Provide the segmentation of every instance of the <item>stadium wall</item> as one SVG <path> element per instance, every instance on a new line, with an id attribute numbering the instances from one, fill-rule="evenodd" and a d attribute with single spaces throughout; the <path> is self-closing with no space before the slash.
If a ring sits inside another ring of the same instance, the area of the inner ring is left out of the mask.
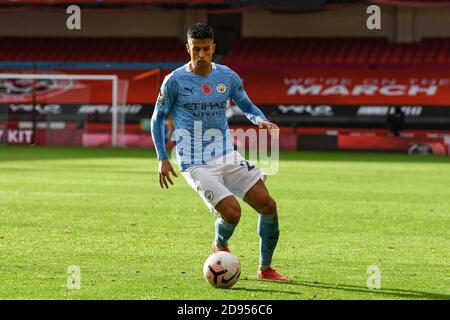
<path id="1" fill-rule="evenodd" d="M 365 6 L 352 6 L 347 8 L 301 14 L 274 14 L 268 11 L 250 12 L 243 14 L 242 23 L 242 37 L 339 37 L 349 36 L 360 37 L 385 37 L 392 41 L 417 41 L 424 37 L 437 37 L 450 36 L 450 8 L 410 8 L 382 7 L 382 30 L 369 30 L 365 27 L 367 15 Z"/>
<path id="2" fill-rule="evenodd" d="M 395 15 L 396 11 L 394 7 L 384 7 L 382 11 L 382 30 L 372 31 L 362 27 L 366 25 L 366 6 L 353 6 L 346 8 L 301 14 L 274 14 L 268 11 L 245 13 L 243 14 L 242 33 L 243 37 L 301 37 L 342 36 L 372 36 L 393 38 L 395 33 Z"/>
<path id="3" fill-rule="evenodd" d="M 416 39 L 420 39 L 423 37 L 450 37 L 450 8 L 420 8 L 419 10 L 415 10 L 414 15 L 414 24 Z"/>
<path id="4" fill-rule="evenodd" d="M 0 14 L 0 36 L 34 36 L 38 37 L 51 36 L 78 37 L 82 36 L 91 37 L 105 36 L 118 37 L 125 36 L 160 37 L 177 37 L 181 34 L 184 34 L 184 22 L 191 23 L 191 16 L 184 16 L 182 12 L 155 11 L 133 12 L 107 12 L 103 13 L 93 12 L 82 12 L 81 20 L 82 26 L 82 30 L 71 31 L 66 28 L 66 22 L 67 16 L 64 11 L 42 12 L 37 12 L 4 13 Z"/>
<path id="5" fill-rule="evenodd" d="M 299 14 L 274 14 L 268 11 L 247 12 L 242 14 L 242 37 L 339 37 L 344 36 L 385 37 L 393 41 L 416 41 L 424 37 L 441 37 L 450 36 L 450 8 L 399 8 L 387 6 L 382 7 L 382 29 L 377 31 L 364 28 L 366 21 L 366 6 L 353 6 L 325 11 Z M 70 31 L 64 26 L 67 16 L 63 10 L 55 11 L 12 12 L 0 13 L 0 36 L 85 36 L 89 37 L 106 36 L 140 36 L 147 37 L 170 36 L 184 39 L 187 27 L 198 21 L 208 21 L 207 16 L 204 12 L 162 11 L 154 11 L 106 12 L 102 13 L 86 11 L 82 13 L 82 31 Z"/>

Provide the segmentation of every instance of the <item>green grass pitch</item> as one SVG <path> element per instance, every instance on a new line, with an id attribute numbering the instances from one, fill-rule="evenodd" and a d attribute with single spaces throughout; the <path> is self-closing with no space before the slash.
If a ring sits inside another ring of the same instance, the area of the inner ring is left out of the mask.
<path id="1" fill-rule="evenodd" d="M 279 208 L 281 236 L 273 261 L 275 268 L 292 279 L 290 284 L 256 281 L 259 240 L 256 231 L 257 215 L 244 203 L 241 221 L 230 243 L 231 248 L 241 261 L 242 272 L 241 279 L 231 290 L 213 289 L 202 277 L 202 265 L 210 253 L 214 219 L 197 195 L 180 176 L 170 190 L 161 190 L 157 178 L 157 164 L 153 151 L 130 149 L 97 149 L 2 146 L 0 153 L 0 299 L 336 299 L 450 299 L 450 159 L 446 157 L 430 157 L 372 153 L 294 152 L 281 153 L 280 172 L 269 178 L 267 185 Z M 369 265 L 378 265 L 381 273 L 381 289 L 367 289 L 368 269 Z M 66 283 L 69 276 L 67 270 L 70 265 L 79 266 L 81 271 L 81 289 L 68 289 Z"/>

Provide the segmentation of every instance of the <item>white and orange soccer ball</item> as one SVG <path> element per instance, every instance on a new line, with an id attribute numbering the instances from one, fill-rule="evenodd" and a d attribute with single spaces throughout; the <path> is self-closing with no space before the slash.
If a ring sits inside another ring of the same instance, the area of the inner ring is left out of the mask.
<path id="1" fill-rule="evenodd" d="M 239 261 L 236 256 L 228 252 L 224 251 L 219 251 L 219 252 L 211 254 L 205 262 L 203 269 L 203 274 L 208 283 L 217 288 L 229 288 L 233 286 L 240 278 L 241 270 Z"/>

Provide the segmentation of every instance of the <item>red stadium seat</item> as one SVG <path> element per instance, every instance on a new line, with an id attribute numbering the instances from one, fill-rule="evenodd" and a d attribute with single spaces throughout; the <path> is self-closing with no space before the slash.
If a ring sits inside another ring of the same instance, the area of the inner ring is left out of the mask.
<path id="1" fill-rule="evenodd" d="M 241 38 L 236 41 L 222 62 L 226 64 L 282 64 L 305 65 L 312 64 L 364 66 L 369 65 L 408 65 L 417 63 L 430 65 L 445 64 L 450 64 L 450 38 L 424 38 L 421 42 L 409 43 L 391 43 L 385 38 L 372 37 L 312 38 Z M 157 38 L 72 38 L 50 37 L 32 38 L 28 37 L 18 38 L 2 37 L 0 41 L 0 61 L 63 61 L 147 62 L 184 62 L 188 57 L 184 50 L 184 44 L 180 39 L 167 37 Z"/>
<path id="2" fill-rule="evenodd" d="M 450 38 L 424 38 L 421 42 L 409 43 L 390 43 L 387 38 L 349 37 L 347 38 L 244 38 L 237 40 L 224 60 L 224 64 L 239 64 L 243 63 L 262 64 L 262 63 L 304 65 L 304 64 L 349 65 L 363 66 L 368 65 L 409 65 L 413 63 L 428 64 L 447 64 L 450 56 Z"/>
<path id="3" fill-rule="evenodd" d="M 5 37 L 0 39 L 0 61 L 72 61 L 76 62 L 91 61 L 99 61 L 112 62 L 116 61 L 131 62 L 174 61 L 186 61 L 186 56 L 184 50 L 184 43 L 176 38 L 78 38 L 74 39 L 54 37 L 55 38 L 11 38 Z"/>

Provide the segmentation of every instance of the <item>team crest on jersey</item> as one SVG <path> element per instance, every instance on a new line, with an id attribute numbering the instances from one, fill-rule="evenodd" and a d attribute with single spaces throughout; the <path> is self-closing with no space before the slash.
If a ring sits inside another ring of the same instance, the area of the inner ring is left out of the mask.
<path id="1" fill-rule="evenodd" d="M 216 85 L 216 89 L 218 93 L 219 92 L 221 94 L 225 93 L 227 89 L 226 85 L 222 83 L 220 83 Z"/>
<path id="2" fill-rule="evenodd" d="M 205 190 L 204 195 L 206 199 L 210 202 L 213 200 L 214 196 L 213 192 L 209 190 Z"/>
<path id="3" fill-rule="evenodd" d="M 204 84 L 203 83 L 202 88 L 203 93 L 207 95 L 211 93 L 212 89 L 211 88 L 208 84 Z"/>

